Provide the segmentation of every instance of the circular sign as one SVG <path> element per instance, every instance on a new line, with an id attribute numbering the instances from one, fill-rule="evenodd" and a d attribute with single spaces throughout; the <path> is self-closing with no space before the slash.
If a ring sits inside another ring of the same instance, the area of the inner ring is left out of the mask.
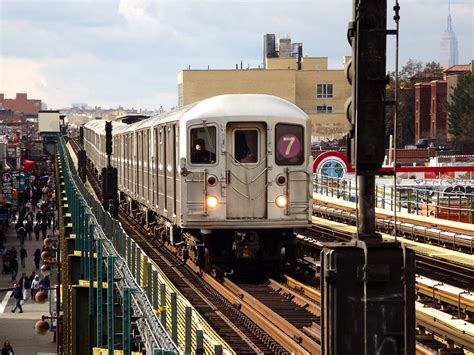
<path id="1" fill-rule="evenodd" d="M 11 173 L 7 172 L 5 172 L 4 174 L 3 172 L 2 179 L 5 182 L 10 182 L 12 179 L 12 177 Z"/>
<path id="2" fill-rule="evenodd" d="M 278 153 L 285 158 L 292 158 L 296 156 L 300 153 L 301 149 L 301 143 L 299 139 L 296 135 L 292 134 L 285 134 L 280 137 L 277 144 Z"/>
<path id="3" fill-rule="evenodd" d="M 341 178 L 345 175 L 346 171 L 345 166 L 344 168 L 343 162 L 335 158 L 336 159 L 328 159 L 323 162 L 320 166 L 318 170 L 318 174 L 324 176 L 335 178 Z"/>

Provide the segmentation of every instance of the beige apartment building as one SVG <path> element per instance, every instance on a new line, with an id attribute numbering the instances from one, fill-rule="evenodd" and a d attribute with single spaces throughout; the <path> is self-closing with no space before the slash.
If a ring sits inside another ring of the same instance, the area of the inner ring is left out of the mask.
<path id="1" fill-rule="evenodd" d="M 217 95 L 236 93 L 258 93 L 274 95 L 285 99 L 295 104 L 303 110 L 311 117 L 312 125 L 312 136 L 320 138 L 341 138 L 347 131 L 347 120 L 344 110 L 345 102 L 351 94 L 351 88 L 345 76 L 343 66 L 351 57 L 344 57 L 340 70 L 328 69 L 328 58 L 302 56 L 302 43 L 291 43 L 291 39 L 283 38 L 276 41 L 274 35 L 264 35 L 264 68 L 245 68 L 225 70 L 203 70 L 187 69 L 178 73 L 178 94 L 179 106 L 185 105 Z"/>

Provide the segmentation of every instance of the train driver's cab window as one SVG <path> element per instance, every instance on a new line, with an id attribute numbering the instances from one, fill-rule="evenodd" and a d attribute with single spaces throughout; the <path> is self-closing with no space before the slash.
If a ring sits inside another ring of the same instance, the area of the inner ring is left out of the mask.
<path id="1" fill-rule="evenodd" d="M 275 142 L 276 150 L 275 159 L 277 165 L 301 165 L 304 161 L 304 131 L 302 126 L 287 124 L 277 124 L 275 132 Z"/>
<path id="2" fill-rule="evenodd" d="M 212 164 L 216 163 L 216 127 L 212 126 L 207 126 L 205 127 L 194 128 L 190 130 L 191 148 L 191 160 L 190 158 L 192 164 Z"/>
<path id="3" fill-rule="evenodd" d="M 235 160 L 241 163 L 247 163 L 245 164 L 256 163 L 258 160 L 258 131 L 254 129 L 248 129 L 244 130 L 234 130 L 234 154 Z"/>

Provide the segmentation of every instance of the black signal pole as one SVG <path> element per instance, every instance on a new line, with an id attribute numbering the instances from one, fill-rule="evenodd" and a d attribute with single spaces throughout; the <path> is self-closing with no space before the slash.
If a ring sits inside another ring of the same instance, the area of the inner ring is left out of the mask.
<path id="1" fill-rule="evenodd" d="M 111 157 L 113 150 L 112 126 L 112 122 L 108 121 L 105 126 L 106 136 L 106 141 L 107 167 L 102 169 L 102 202 L 105 209 L 107 211 L 114 217 L 117 218 L 118 216 L 118 182 L 117 169 L 111 165 Z"/>
<path id="2" fill-rule="evenodd" d="M 346 104 L 346 110 L 351 126 L 348 145 L 348 155 L 356 170 L 358 190 L 357 232 L 350 243 L 335 243 L 324 248 L 321 255 L 322 351 L 327 355 L 363 354 L 410 355 L 415 353 L 414 253 L 397 242 L 385 242 L 375 228 L 375 177 L 384 160 L 385 150 L 385 105 L 390 104 L 385 100 L 386 70 L 386 35 L 398 33 L 387 29 L 387 0 L 353 0 L 353 17 L 350 23 L 347 36 L 352 48 L 352 58 L 345 71 L 352 86 L 352 95 Z"/>
<path id="3" fill-rule="evenodd" d="M 86 175 L 86 170 L 87 158 L 86 153 L 84 149 L 84 131 L 82 125 L 80 128 L 80 132 L 79 141 L 80 149 L 78 152 L 78 172 L 79 176 L 81 179 L 81 181 L 85 183 L 87 178 Z"/>

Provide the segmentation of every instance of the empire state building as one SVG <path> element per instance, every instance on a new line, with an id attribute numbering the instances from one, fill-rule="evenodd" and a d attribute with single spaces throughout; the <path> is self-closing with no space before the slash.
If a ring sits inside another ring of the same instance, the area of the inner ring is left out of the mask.
<path id="1" fill-rule="evenodd" d="M 450 11 L 450 5 L 449 7 L 447 21 L 447 27 L 442 36 L 440 46 L 440 63 L 443 67 L 447 68 L 454 65 L 458 64 L 458 44 L 455 33 L 452 28 L 452 21 Z"/>

